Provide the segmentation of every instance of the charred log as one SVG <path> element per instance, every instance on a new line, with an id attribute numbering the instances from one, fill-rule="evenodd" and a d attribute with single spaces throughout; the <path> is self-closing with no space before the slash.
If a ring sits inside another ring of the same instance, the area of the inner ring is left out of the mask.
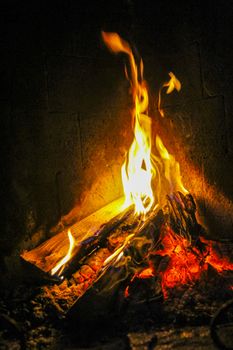
<path id="1" fill-rule="evenodd" d="M 174 232 L 187 239 L 192 241 L 193 243 L 201 236 L 205 236 L 206 234 L 204 228 L 197 222 L 196 215 L 196 204 L 191 194 L 184 195 L 180 192 L 175 192 L 170 195 L 167 195 L 167 203 L 169 214 L 167 217 L 167 221 L 168 225 L 172 228 Z"/>
<path id="2" fill-rule="evenodd" d="M 150 217 L 146 222 L 142 223 L 140 228 L 135 232 L 131 238 L 115 256 L 113 260 L 105 261 L 104 265 L 98 274 L 96 280 L 79 299 L 75 302 L 67 313 L 67 317 L 70 319 L 78 319 L 80 315 L 86 315 L 87 320 L 90 319 L 94 320 L 104 316 L 106 309 L 116 313 L 116 306 L 122 303 L 118 300 L 123 297 L 124 291 L 130 280 L 135 273 L 136 269 L 143 269 L 146 263 L 148 254 L 150 250 L 155 248 L 159 240 L 161 228 L 164 223 L 164 216 L 162 210 L 153 214 Z"/>

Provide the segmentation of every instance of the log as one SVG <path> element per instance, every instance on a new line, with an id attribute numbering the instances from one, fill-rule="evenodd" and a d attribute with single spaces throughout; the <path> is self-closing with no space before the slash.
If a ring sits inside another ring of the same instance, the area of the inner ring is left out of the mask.
<path id="1" fill-rule="evenodd" d="M 83 294 L 75 302 L 66 313 L 67 319 L 83 322 L 95 321 L 107 315 L 110 311 L 114 312 L 114 310 L 118 304 L 116 300 L 127 285 L 137 269 L 142 269 L 146 266 L 148 252 L 154 249 L 158 243 L 162 226 L 164 223 L 164 216 L 162 210 L 157 211 L 159 212 L 152 213 L 145 223 L 135 230 L 135 234 L 131 234 L 131 240 L 124 247 L 121 252 L 122 262 L 119 262 L 117 254 L 114 260 L 109 260 L 109 263 L 105 264 L 99 272 L 95 280 Z M 145 245 L 141 244 L 139 249 L 140 238 L 145 241 Z M 150 244 L 146 243 L 150 240 Z"/>
<path id="2" fill-rule="evenodd" d="M 133 205 L 132 207 L 127 208 L 100 228 L 94 235 L 80 242 L 77 248 L 73 253 L 72 259 L 67 263 L 61 275 L 65 278 L 70 278 L 73 273 L 77 271 L 78 267 L 81 267 L 84 261 L 89 256 L 102 247 L 106 247 L 106 241 L 110 233 L 115 231 L 119 226 L 121 224 L 127 220 L 127 219 L 132 217 L 134 212 Z M 135 218 L 133 216 L 132 220 L 134 223 Z"/>
<path id="3" fill-rule="evenodd" d="M 203 248 L 199 244 L 199 235 L 203 233 L 203 228 L 197 221 L 195 214 L 196 210 L 195 202 L 191 194 L 184 195 L 180 192 L 176 192 L 171 195 L 167 196 L 167 203 L 163 209 L 151 214 L 143 224 L 135 229 L 134 235 L 130 234 L 131 237 L 128 244 L 123 247 L 122 252 L 118 248 L 118 253 L 111 260 L 112 254 L 104 263 L 98 274 L 86 290 L 67 311 L 66 317 L 71 320 L 83 322 L 95 321 L 105 316 L 107 308 L 108 313 L 116 311 L 116 307 L 119 303 L 119 298 L 136 272 L 140 273 L 145 267 L 149 266 L 148 262 L 150 258 L 150 254 L 159 249 L 163 232 L 163 228 L 167 225 L 173 229 L 175 233 L 191 240 L 192 245 L 198 245 L 199 249 Z M 121 261 L 117 260 L 120 252 L 122 256 Z"/>
<path id="4" fill-rule="evenodd" d="M 191 242 L 192 246 L 196 246 L 200 249 L 203 249 L 202 245 L 200 241 L 200 236 L 207 238 L 207 233 L 203 226 L 198 223 L 196 216 L 196 204 L 191 194 L 189 193 L 185 195 L 178 191 L 171 194 L 172 195 L 167 195 L 167 225 L 177 234 L 185 238 Z"/>
<path id="5" fill-rule="evenodd" d="M 115 294 L 116 298 L 129 283 L 135 272 L 139 272 L 149 265 L 150 255 L 159 250 L 165 226 L 169 226 L 176 234 L 191 239 L 191 243 L 199 245 L 198 239 L 201 227 L 198 223 L 195 216 L 196 208 L 195 202 L 190 194 L 185 196 L 178 192 L 167 196 L 167 202 L 163 210 L 152 211 L 147 217 L 145 222 L 139 217 L 133 216 L 133 207 L 120 212 L 118 201 L 114 202 L 71 227 L 71 231 L 78 242 L 74 256 L 62 274 L 65 278 L 61 284 L 45 288 L 47 298 L 51 299 L 56 307 L 70 318 L 75 318 L 80 314 L 89 314 L 81 310 L 89 309 L 91 313 L 96 312 L 98 318 L 102 310 L 106 311 L 106 304 L 112 304 Z M 41 259 L 41 253 L 46 252 L 45 257 L 51 260 L 54 253 L 53 249 L 58 250 L 53 240 L 63 246 L 61 239 L 57 240 L 60 233 L 29 253 L 29 258 L 34 257 Z M 68 243 L 64 252 L 57 261 L 65 255 L 68 249 Z M 54 262 L 51 268 L 43 271 L 49 272 L 55 264 Z M 63 238 L 67 236 L 67 230 L 63 234 Z M 45 265 L 39 265 L 42 271 Z M 33 260 L 29 260 L 32 265 Z"/>
<path id="6" fill-rule="evenodd" d="M 75 240 L 75 247 L 72 255 L 77 256 L 79 252 L 78 258 L 80 258 L 86 254 L 89 254 L 94 246 L 108 235 L 109 232 L 114 229 L 132 212 L 132 208 L 130 208 L 123 210 L 124 197 L 123 197 L 114 201 L 92 214 L 70 227 L 69 228 Z M 67 234 L 68 228 L 43 243 L 37 247 L 30 251 L 25 251 L 21 254 L 21 258 L 26 262 L 35 266 L 47 275 L 66 254 L 69 248 L 69 240 Z"/>
<path id="7" fill-rule="evenodd" d="M 124 221 L 107 236 L 105 240 L 101 240 L 102 248 L 99 244 L 89 255 L 85 255 L 82 259 L 82 265 L 81 262 L 76 265 L 72 263 L 75 271 L 71 276 L 67 276 L 64 270 L 62 273 L 63 279 L 58 283 L 42 287 L 42 298 L 44 298 L 53 304 L 57 312 L 59 313 L 65 314 L 80 296 L 81 297 L 87 290 L 97 279 L 102 268 L 107 265 L 105 263 L 110 256 L 122 245 L 127 237 L 133 233 L 137 232 L 137 230 L 141 221 L 133 215 L 129 215 Z"/>

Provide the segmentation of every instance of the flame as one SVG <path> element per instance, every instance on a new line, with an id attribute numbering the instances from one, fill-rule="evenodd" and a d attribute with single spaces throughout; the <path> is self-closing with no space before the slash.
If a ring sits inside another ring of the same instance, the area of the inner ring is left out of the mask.
<path id="1" fill-rule="evenodd" d="M 170 94 L 173 90 L 177 90 L 179 92 L 181 89 L 181 84 L 180 82 L 172 72 L 169 72 L 170 80 L 162 85 L 162 86 L 159 91 L 158 104 L 158 109 L 160 113 L 161 116 L 164 117 L 164 113 L 160 106 L 161 106 L 161 93 L 163 88 L 167 87 L 167 89 L 166 94 Z"/>
<path id="2" fill-rule="evenodd" d="M 108 33 L 102 32 L 102 37 L 106 45 L 112 52 L 117 53 L 122 52 L 128 54 L 130 65 L 130 79 L 126 68 L 126 77 L 130 81 L 133 99 L 132 119 L 133 123 L 134 137 L 121 170 L 122 174 L 122 180 L 125 197 L 125 207 L 134 204 L 135 206 L 135 212 L 138 214 L 145 214 L 151 209 L 154 203 L 154 198 L 151 183 L 155 170 L 151 161 L 151 120 L 146 113 L 148 106 L 148 93 L 145 81 L 143 79 L 143 61 L 140 62 L 140 67 L 138 68 L 133 54 L 129 44 L 120 38 L 118 34 L 114 33 Z"/>
<path id="3" fill-rule="evenodd" d="M 146 123 L 148 123 L 147 129 L 150 133 L 150 120 L 140 118 L 138 113 L 135 121 L 134 134 L 135 136 L 133 142 L 130 147 L 125 161 L 122 167 L 122 179 L 125 196 L 125 207 L 135 203 L 135 211 L 137 214 L 146 213 L 152 208 L 154 202 L 154 198 L 152 189 L 151 184 L 153 174 L 155 171 L 152 165 L 150 156 L 151 154 L 151 142 L 150 138 L 144 132 L 146 129 Z M 145 122 L 143 127 L 142 120 Z M 141 119 L 141 125 L 139 120 L 139 119 Z"/>
<path id="4" fill-rule="evenodd" d="M 157 206 L 152 188 L 152 182 L 157 176 L 157 180 L 156 196 L 159 202 L 160 188 L 160 181 L 161 175 L 159 172 L 158 162 L 160 166 L 162 161 L 152 154 L 152 146 L 151 118 L 147 115 L 147 111 L 149 102 L 147 86 L 143 76 L 143 60 L 137 65 L 130 45 L 125 41 L 116 33 L 110 33 L 102 32 L 102 37 L 104 42 L 110 51 L 114 53 L 124 53 L 128 56 L 130 65 L 130 71 L 125 66 L 125 74 L 130 83 L 133 102 L 132 115 L 132 123 L 134 135 L 133 141 L 126 155 L 121 171 L 123 188 L 125 197 L 125 201 L 124 208 L 133 204 L 135 207 L 135 214 L 145 214 Z M 180 169 L 179 164 L 172 155 L 168 153 L 159 136 L 156 136 L 156 146 L 161 158 L 164 166 L 165 178 L 169 181 L 171 190 L 177 190 L 182 191 L 185 195 L 188 191 L 184 187 L 181 180 Z M 170 94 L 175 88 L 178 92 L 181 88 L 181 84 L 172 72 L 169 73 L 170 78 L 169 82 L 164 83 L 163 87 L 167 87 L 166 93 Z"/>
<path id="5" fill-rule="evenodd" d="M 72 235 L 70 230 L 68 230 L 69 246 L 69 248 L 67 253 L 64 258 L 61 259 L 51 271 L 51 275 L 53 275 L 57 273 L 59 270 L 58 276 L 60 276 L 64 268 L 66 263 L 71 259 L 72 255 L 72 253 L 75 243 L 74 237 Z"/>
<path id="6" fill-rule="evenodd" d="M 164 83 L 163 87 L 167 87 L 167 89 L 166 94 L 170 94 L 175 88 L 178 91 L 180 91 L 181 87 L 181 83 L 180 82 L 172 72 L 169 72 L 169 75 L 171 79 L 166 83 Z"/>
<path id="7" fill-rule="evenodd" d="M 182 179 L 180 171 L 180 166 L 178 162 L 175 159 L 167 150 L 159 136 L 157 134 L 156 139 L 156 147 L 163 161 L 164 167 L 164 174 L 170 185 L 170 191 L 172 192 L 176 191 L 180 191 L 184 194 L 187 194 L 188 192 L 184 186 L 182 182 Z"/>
<path id="8" fill-rule="evenodd" d="M 104 267 L 114 260 L 116 257 L 115 263 L 119 261 L 122 256 L 124 248 L 125 248 L 127 244 L 129 244 L 131 239 L 133 238 L 135 234 L 131 234 L 127 236 L 122 246 L 121 246 L 112 254 L 107 258 L 105 260 L 103 264 L 103 268 Z"/>

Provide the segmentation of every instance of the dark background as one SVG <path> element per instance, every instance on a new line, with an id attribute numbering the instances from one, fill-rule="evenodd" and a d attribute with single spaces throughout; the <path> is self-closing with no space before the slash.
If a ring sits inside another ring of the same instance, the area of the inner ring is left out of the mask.
<path id="1" fill-rule="evenodd" d="M 185 186 L 196 195 L 200 206 L 200 211 L 214 235 L 232 237 L 232 210 L 233 188 L 232 184 L 233 150 L 233 95 L 232 90 L 233 74 L 232 61 L 233 57 L 232 34 L 233 2 L 229 1 L 122 1 L 61 1 L 1 1 L 1 8 L 1 122 L 3 151 L 1 168 L 2 212 L 0 243 L 1 265 L 6 272 L 12 265 L 12 254 L 17 256 L 23 248 L 31 248 L 47 237 L 50 227 L 56 223 L 75 206 L 79 207 L 77 217 L 81 218 L 121 195 L 120 170 L 125 150 L 129 146 L 132 136 L 130 128 L 128 84 L 124 77 L 123 66 L 126 58 L 120 55 L 114 58 L 105 48 L 100 39 L 100 30 L 116 31 L 132 44 L 138 57 L 143 56 L 146 77 L 151 93 L 150 114 L 154 119 L 156 128 L 163 137 L 170 152 L 176 155 L 183 168 Z M 173 71 L 182 82 L 182 92 L 162 97 L 166 117 L 162 121 L 157 112 L 157 92 L 162 83 L 167 80 L 169 71 Z"/>

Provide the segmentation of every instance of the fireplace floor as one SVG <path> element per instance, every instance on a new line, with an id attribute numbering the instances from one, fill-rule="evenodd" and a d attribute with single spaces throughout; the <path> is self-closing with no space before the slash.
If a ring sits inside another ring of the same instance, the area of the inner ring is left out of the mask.
<path id="1" fill-rule="evenodd" d="M 94 350 L 101 349 L 133 349 L 137 350 L 148 349 L 216 349 L 211 332 L 210 323 L 217 311 L 222 305 L 233 297 L 232 291 L 222 293 L 220 280 L 215 282 L 215 288 L 211 282 L 209 289 L 203 290 L 201 284 L 191 287 L 185 287 L 183 291 L 175 292 L 166 300 L 159 298 L 155 300 L 146 300 L 138 302 L 133 300 L 117 314 L 111 313 L 106 308 L 105 312 L 106 316 L 93 323 L 91 314 L 82 321 L 71 322 L 57 314 L 53 305 L 43 298 L 40 287 L 19 286 L 11 293 L 5 293 L 0 302 L 0 349 L 89 349 Z M 227 324 L 220 329 L 222 340 L 229 346 L 233 347 L 233 305 L 227 316 Z M 218 285 L 219 293 L 216 293 L 216 285 Z"/>

